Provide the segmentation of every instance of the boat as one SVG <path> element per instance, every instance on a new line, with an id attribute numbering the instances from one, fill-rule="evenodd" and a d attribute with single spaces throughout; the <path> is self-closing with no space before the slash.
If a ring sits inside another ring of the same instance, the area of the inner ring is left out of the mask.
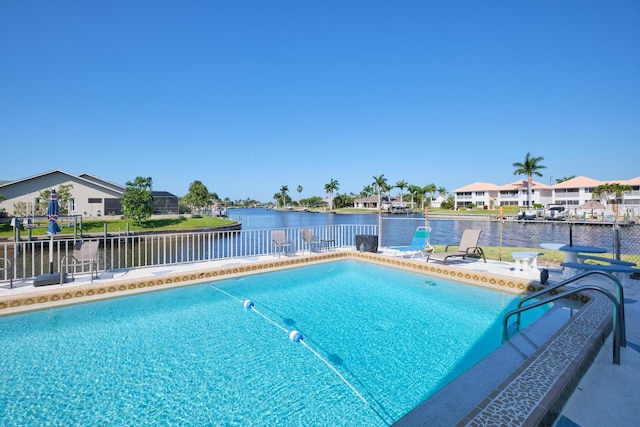
<path id="1" fill-rule="evenodd" d="M 535 210 L 533 209 L 527 209 L 527 210 L 519 212 L 518 215 L 518 220 L 534 220 L 537 218 L 537 214 Z"/>

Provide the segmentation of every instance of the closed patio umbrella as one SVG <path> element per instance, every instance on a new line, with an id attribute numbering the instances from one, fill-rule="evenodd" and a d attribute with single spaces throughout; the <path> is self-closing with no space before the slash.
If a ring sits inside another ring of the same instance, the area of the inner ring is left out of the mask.
<path id="1" fill-rule="evenodd" d="M 52 188 L 47 209 L 47 217 L 49 221 L 49 225 L 47 229 L 47 233 L 50 237 L 49 254 L 49 259 L 50 265 L 49 274 L 53 274 L 53 236 L 61 231 L 61 230 L 57 222 L 59 213 L 59 204 L 57 198 L 56 190 Z"/>

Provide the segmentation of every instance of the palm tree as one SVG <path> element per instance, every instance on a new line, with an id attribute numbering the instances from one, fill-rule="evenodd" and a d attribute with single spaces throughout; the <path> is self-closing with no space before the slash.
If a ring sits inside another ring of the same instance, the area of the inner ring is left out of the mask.
<path id="1" fill-rule="evenodd" d="M 607 183 L 595 187 L 593 192 L 593 196 L 600 198 L 603 200 L 605 204 L 616 204 L 621 203 L 624 196 L 624 193 L 632 191 L 632 187 L 628 185 L 623 185 L 619 183 Z"/>
<path id="2" fill-rule="evenodd" d="M 430 183 L 432 184 L 428 184 L 425 188 L 425 191 L 429 193 L 430 194 L 429 201 L 429 206 L 431 206 L 431 202 L 432 202 L 434 197 L 433 196 L 437 189 L 436 185 L 434 183 Z"/>
<path id="3" fill-rule="evenodd" d="M 299 204 L 301 207 L 301 201 L 300 197 L 302 190 L 303 192 L 303 187 L 300 185 L 298 185 L 296 189 L 299 194 Z"/>
<path id="4" fill-rule="evenodd" d="M 535 175 L 542 178 L 542 174 L 537 170 L 545 168 L 547 167 L 537 164 L 545 158 L 541 157 L 531 157 L 531 153 L 527 152 L 524 163 L 517 162 L 512 165 L 517 169 L 514 171 L 514 175 L 527 175 L 528 183 L 528 193 L 527 206 L 531 208 L 532 188 L 532 183 L 533 179 L 532 176 Z"/>
<path id="5" fill-rule="evenodd" d="M 374 190 L 372 186 L 370 185 L 366 185 L 368 186 L 364 186 L 360 194 L 363 197 L 368 197 L 374 194 Z"/>
<path id="6" fill-rule="evenodd" d="M 382 173 L 380 176 L 374 176 L 373 178 L 374 180 L 373 185 L 378 195 L 378 209 L 381 209 L 381 192 L 385 191 L 387 187 L 387 180 Z"/>
<path id="7" fill-rule="evenodd" d="M 333 209 L 333 192 L 338 190 L 339 189 L 339 185 L 338 181 L 331 178 L 329 183 L 325 184 L 324 188 L 326 192 L 330 194 L 330 211 L 334 210 Z"/>
<path id="8" fill-rule="evenodd" d="M 416 198 L 420 193 L 420 187 L 415 185 L 409 185 L 408 188 L 408 190 L 411 196 L 411 202 L 412 208 L 415 208 L 415 203 L 414 205 L 415 200 L 415 196 Z"/>
<path id="9" fill-rule="evenodd" d="M 421 205 L 423 211 L 425 207 L 425 201 L 426 195 L 429 191 L 429 186 L 424 186 L 426 187 L 419 187 L 419 193 L 421 196 L 422 203 L 421 204 Z"/>
<path id="10" fill-rule="evenodd" d="M 402 191 L 403 191 L 403 189 L 408 187 L 408 183 L 405 181 L 403 180 L 396 182 L 395 186 L 400 189 L 400 199 L 402 207 L 404 207 L 404 203 Z"/>
<path id="11" fill-rule="evenodd" d="M 283 185 L 280 190 L 280 192 L 282 199 L 282 206 L 284 209 L 286 202 L 286 196 L 289 190 L 287 185 Z"/>

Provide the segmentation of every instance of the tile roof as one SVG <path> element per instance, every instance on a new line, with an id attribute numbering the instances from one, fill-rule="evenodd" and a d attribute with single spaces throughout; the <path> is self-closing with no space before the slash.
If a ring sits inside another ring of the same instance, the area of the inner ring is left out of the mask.
<path id="1" fill-rule="evenodd" d="M 619 183 L 623 185 L 640 186 L 640 176 L 638 177 L 626 180 L 612 180 L 602 181 L 583 176 L 579 176 L 554 185 L 549 185 L 533 180 L 531 188 L 540 190 L 545 189 L 562 189 L 585 188 L 596 187 L 603 184 L 610 183 Z M 493 183 L 477 182 L 453 190 L 453 193 L 481 191 L 500 191 L 522 189 L 527 189 L 527 179 L 522 179 L 511 183 L 499 186 Z"/>
<path id="2" fill-rule="evenodd" d="M 522 180 L 519 180 L 499 187 L 500 190 L 528 189 L 528 182 L 527 178 Z M 549 189 L 553 188 L 548 185 L 532 180 L 532 189 Z"/>
<path id="3" fill-rule="evenodd" d="M 477 182 L 457 189 L 453 192 L 462 192 L 483 191 L 498 191 L 499 187 L 495 184 L 491 183 Z"/>
<path id="4" fill-rule="evenodd" d="M 606 182 L 607 181 L 600 181 L 587 177 L 583 176 L 579 176 L 557 184 L 552 187 L 558 189 L 577 188 L 581 188 L 596 187 Z"/>

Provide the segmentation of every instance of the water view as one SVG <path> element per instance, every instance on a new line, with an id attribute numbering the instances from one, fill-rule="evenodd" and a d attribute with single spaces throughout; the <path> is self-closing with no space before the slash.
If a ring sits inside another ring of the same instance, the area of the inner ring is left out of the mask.
<path id="1" fill-rule="evenodd" d="M 540 244 L 545 242 L 566 243 L 572 240 L 573 244 L 603 247 L 614 252 L 613 225 L 592 225 L 574 224 L 564 221 L 551 222 L 505 221 L 502 225 L 498 220 L 451 219 L 429 218 L 429 225 L 432 229 L 430 243 L 439 245 L 454 244 L 459 241 L 464 230 L 468 228 L 478 228 L 483 230 L 480 239 L 480 246 L 500 246 L 502 238 L 502 245 L 506 247 L 523 247 L 538 248 Z M 378 224 L 378 214 L 339 214 L 296 212 L 289 212 L 261 209 L 231 209 L 228 214 L 242 221 L 243 230 L 316 226 L 340 224 Z M 407 245 L 411 240 L 416 227 L 425 225 L 425 217 L 421 214 L 382 215 L 381 246 Z M 632 225 L 624 225 L 621 232 L 621 254 L 640 254 L 640 248 L 637 244 L 640 240 L 640 227 Z"/>

